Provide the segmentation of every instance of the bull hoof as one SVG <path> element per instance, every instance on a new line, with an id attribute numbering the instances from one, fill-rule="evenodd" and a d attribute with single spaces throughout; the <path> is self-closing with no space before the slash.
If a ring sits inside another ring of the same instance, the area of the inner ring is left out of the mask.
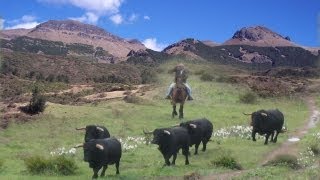
<path id="1" fill-rule="evenodd" d="M 189 161 L 188 160 L 185 164 L 185 165 L 189 165 Z"/>

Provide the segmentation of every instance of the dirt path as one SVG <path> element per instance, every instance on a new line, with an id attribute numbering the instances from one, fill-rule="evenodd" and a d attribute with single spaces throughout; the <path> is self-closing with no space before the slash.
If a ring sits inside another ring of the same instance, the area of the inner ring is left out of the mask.
<path id="1" fill-rule="evenodd" d="M 283 143 L 282 143 L 280 147 L 279 147 L 267 154 L 265 158 L 263 160 L 258 166 L 262 166 L 272 159 L 278 155 L 283 154 L 288 154 L 297 155 L 298 153 L 298 146 L 297 146 L 299 141 L 290 141 L 288 140 L 292 138 L 296 138 L 300 139 L 307 133 L 309 129 L 315 127 L 316 125 L 320 120 L 320 112 L 316 107 L 314 99 L 312 97 L 308 97 L 307 96 L 306 101 L 310 114 L 307 120 L 305 120 L 304 126 L 294 131 L 289 134 L 289 139 Z M 211 180 L 216 179 L 223 180 L 232 179 L 232 177 L 240 176 L 240 175 L 249 171 L 250 170 L 243 170 L 239 171 L 235 171 L 219 174 L 207 176 L 204 176 L 199 179 L 204 180 Z"/>
<path id="2" fill-rule="evenodd" d="M 106 92 L 98 93 L 90 95 L 83 97 L 84 99 L 96 101 L 94 100 L 107 100 L 111 99 L 122 98 L 129 94 L 134 94 L 138 93 L 141 89 L 142 88 L 146 86 L 147 85 L 139 85 L 135 87 L 137 88 L 133 90 L 123 91 L 116 91 Z"/>
<path id="3" fill-rule="evenodd" d="M 320 113 L 317 109 L 315 103 L 315 101 L 310 97 L 306 98 L 307 104 L 310 114 L 303 127 L 300 128 L 293 132 L 289 134 L 289 139 L 295 138 L 300 139 L 307 133 L 310 128 L 315 127 L 316 123 L 318 123 L 320 119 Z M 291 141 L 287 140 L 278 148 L 266 155 L 265 159 L 262 161 L 260 165 L 263 165 L 278 155 L 282 154 L 286 154 L 297 155 L 298 153 L 298 146 L 299 141 Z"/>

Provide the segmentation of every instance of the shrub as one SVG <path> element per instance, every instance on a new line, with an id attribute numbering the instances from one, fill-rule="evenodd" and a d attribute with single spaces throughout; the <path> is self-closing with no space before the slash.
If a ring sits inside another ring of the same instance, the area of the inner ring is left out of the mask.
<path id="1" fill-rule="evenodd" d="M 203 81 L 213 81 L 214 80 L 214 76 L 206 72 L 205 72 L 201 74 L 200 79 Z"/>
<path id="2" fill-rule="evenodd" d="M 71 175 L 75 174 L 75 173 L 78 168 L 75 163 L 75 162 L 72 158 L 64 156 L 57 156 L 49 158 L 48 159 L 40 156 L 33 156 L 25 159 L 24 161 L 28 172 L 34 175 L 44 175 L 42 174 L 49 175 Z"/>
<path id="3" fill-rule="evenodd" d="M 315 143 L 310 145 L 311 150 L 315 155 L 319 155 L 320 153 L 320 144 L 319 143 Z"/>
<path id="4" fill-rule="evenodd" d="M 287 166 L 293 169 L 297 169 L 301 167 L 300 166 L 298 163 L 298 160 L 296 156 L 291 155 L 287 154 L 283 154 L 276 156 L 274 159 L 266 163 L 265 165 L 269 165 L 276 166 L 282 165 Z"/>
<path id="5" fill-rule="evenodd" d="M 75 172 L 77 169 L 77 167 L 74 160 L 72 158 L 68 158 L 65 156 L 57 156 L 53 161 L 55 165 L 55 171 L 57 174 L 64 175 L 70 175 L 75 174 Z"/>
<path id="6" fill-rule="evenodd" d="M 234 157 L 233 157 L 228 154 L 223 154 L 213 161 L 212 162 L 215 166 L 224 167 L 231 169 L 235 169 L 240 170 L 242 169 L 242 166 L 236 161 Z"/>
<path id="7" fill-rule="evenodd" d="M 32 91 L 32 97 L 30 101 L 29 105 L 25 106 L 20 109 L 26 113 L 31 114 L 37 114 L 44 111 L 45 107 L 46 99 L 40 93 L 38 86 L 35 86 L 33 90 Z"/>
<path id="8" fill-rule="evenodd" d="M 241 103 L 249 104 L 253 104 L 257 102 L 257 97 L 254 93 L 250 92 L 246 92 L 246 93 L 239 96 L 239 99 Z"/>
<path id="9" fill-rule="evenodd" d="M 157 81 L 157 73 L 154 69 L 148 68 L 146 68 L 142 70 L 141 73 L 142 84 L 144 84 L 153 83 Z"/>

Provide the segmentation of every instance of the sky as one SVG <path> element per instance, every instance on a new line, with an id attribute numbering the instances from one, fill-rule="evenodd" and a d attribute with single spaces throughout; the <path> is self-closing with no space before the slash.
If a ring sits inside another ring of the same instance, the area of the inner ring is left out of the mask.
<path id="1" fill-rule="evenodd" d="M 160 51 L 167 46 L 171 44 L 186 38 L 193 38 L 201 40 L 210 40 L 218 43 L 222 43 L 231 38 L 236 31 L 242 28 L 259 25 L 264 26 L 283 36 L 289 36 L 292 41 L 303 46 L 320 47 L 320 0 L 205 0 L 94 0 L 0 0 L 0 29 L 28 28 L 32 28 L 41 23 L 52 19 L 57 20 L 71 19 L 98 26 L 103 28 L 107 31 L 118 36 L 129 39 L 137 39 L 145 44 L 148 48 Z"/>

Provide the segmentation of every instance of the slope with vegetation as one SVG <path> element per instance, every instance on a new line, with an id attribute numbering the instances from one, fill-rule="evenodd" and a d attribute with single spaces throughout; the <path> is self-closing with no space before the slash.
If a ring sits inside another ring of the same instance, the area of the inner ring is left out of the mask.
<path id="1" fill-rule="evenodd" d="M 221 65 L 183 61 L 190 70 L 192 74 L 188 80 L 193 90 L 194 101 L 187 102 L 185 106 L 185 120 L 203 117 L 209 118 L 214 126 L 214 135 L 205 152 L 200 152 L 198 156 L 192 155 L 190 159 L 190 165 L 185 166 L 181 154 L 178 155 L 176 166 L 172 167 L 163 167 L 163 158 L 155 145 L 145 145 L 142 129 L 152 130 L 155 128 L 172 126 L 180 122 L 178 119 L 171 119 L 171 112 L 172 108 L 169 102 L 163 98 L 167 87 L 172 80 L 172 75 L 166 72 L 180 61 L 170 61 L 157 67 L 158 77 L 158 82 L 154 89 L 137 93 L 130 103 L 116 100 L 86 104 L 78 106 L 49 103 L 43 114 L 37 115 L 33 121 L 22 124 L 10 124 L 7 129 L 0 131 L 0 141 L 4 144 L 0 148 L 0 159 L 3 163 L 0 174 L 0 178 L 18 179 L 23 177 L 25 179 L 48 179 L 52 178 L 67 179 L 83 179 L 90 178 L 92 173 L 87 163 L 83 162 L 83 150 L 78 148 L 74 155 L 68 151 L 71 147 L 83 141 L 83 133 L 74 130 L 75 127 L 79 127 L 89 124 L 101 124 L 106 126 L 112 135 L 122 140 L 124 150 L 120 168 L 120 176 L 114 176 L 115 170 L 113 166 L 109 167 L 106 174 L 108 178 L 118 178 L 142 179 L 164 178 L 171 176 L 178 178 L 193 176 L 210 176 L 216 174 L 228 172 L 234 172 L 233 167 L 240 167 L 245 170 L 257 169 L 242 177 L 254 177 L 255 173 L 259 177 L 266 175 L 275 178 L 282 178 L 297 171 L 286 167 L 266 167 L 266 172 L 255 168 L 269 152 L 277 148 L 286 141 L 290 133 L 302 126 L 309 113 L 306 105 L 303 100 L 293 95 L 289 97 L 282 96 L 262 98 L 258 96 L 253 103 L 243 103 L 239 100 L 241 95 L 251 92 L 250 88 L 241 84 L 222 81 L 217 77 L 248 75 L 246 71 Z M 269 109 L 278 108 L 284 113 L 289 132 L 280 135 L 276 144 L 263 145 L 263 141 L 260 137 L 256 143 L 249 139 L 251 131 L 246 131 L 249 119 L 241 113 L 246 112 L 252 112 L 262 108 Z M 57 162 L 51 156 L 56 157 L 64 146 L 64 156 L 73 159 L 78 168 L 71 176 L 64 176 L 54 170 L 47 173 L 34 174 L 29 172 L 25 162 L 36 155 L 52 163 Z M 319 177 L 319 173 L 302 168 L 299 172 L 300 177 Z M 210 72 L 213 77 L 212 81 L 204 81 L 200 79 L 203 71 Z M 191 148 L 192 153 L 195 148 Z"/>

